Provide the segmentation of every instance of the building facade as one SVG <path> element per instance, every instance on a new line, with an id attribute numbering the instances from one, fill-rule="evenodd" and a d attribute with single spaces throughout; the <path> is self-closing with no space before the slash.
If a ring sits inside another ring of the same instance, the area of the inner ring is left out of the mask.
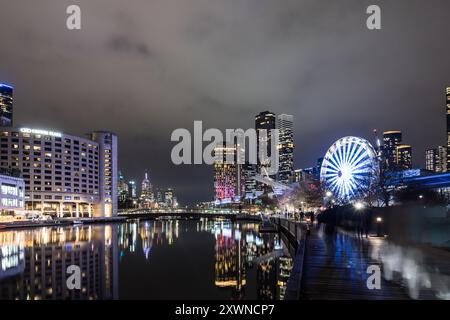
<path id="1" fill-rule="evenodd" d="M 3 127 L 9 127 L 13 126 L 13 87 L 10 86 L 5 84 L 0 84 L 0 126 Z"/>
<path id="2" fill-rule="evenodd" d="M 241 201 L 245 193 L 245 179 L 241 164 L 237 164 L 237 146 L 231 147 L 224 145 L 218 145 L 214 150 L 214 157 L 215 161 L 214 166 L 214 178 L 215 200 L 217 205 L 233 203 Z M 230 158 L 234 159 L 233 164 L 226 161 Z"/>
<path id="3" fill-rule="evenodd" d="M 267 176 L 276 181 L 277 176 L 276 174 L 268 175 L 268 168 L 271 167 L 270 158 L 272 156 L 272 152 L 277 152 L 277 150 L 272 150 L 272 137 L 271 132 L 276 129 L 276 117 L 275 113 L 268 111 L 264 111 L 255 116 L 255 128 L 257 135 L 257 150 L 258 158 L 256 171 L 258 175 Z M 256 192 L 260 194 L 268 191 L 268 187 L 260 182 L 256 182 Z M 261 163 L 261 156 L 260 156 L 263 151 L 269 159 Z M 268 150 L 262 150 L 261 148 L 265 144 Z M 267 134 L 265 135 L 261 134 L 261 131 L 265 131 Z"/>
<path id="4" fill-rule="evenodd" d="M 396 148 L 396 169 L 399 170 L 408 170 L 412 169 L 412 147 L 409 145 L 401 145 Z"/>
<path id="5" fill-rule="evenodd" d="M 146 172 L 144 176 L 144 178 L 141 184 L 140 205 L 143 208 L 151 208 L 154 203 L 154 198 L 153 187 L 148 177 L 148 173 Z"/>
<path id="6" fill-rule="evenodd" d="M 0 214 L 3 215 L 14 213 L 15 214 L 24 212 L 25 207 L 25 184 L 24 180 L 20 176 L 20 172 L 11 170 L 4 169 L 0 169 Z"/>
<path id="7" fill-rule="evenodd" d="M 118 204 L 119 208 L 126 208 L 130 205 L 129 196 L 129 190 L 127 182 L 126 183 L 125 178 L 121 172 L 119 170 L 118 183 Z"/>
<path id="8" fill-rule="evenodd" d="M 382 162 L 383 168 L 389 171 L 393 171 L 396 170 L 398 160 L 397 159 L 397 148 L 402 142 L 402 132 L 397 130 L 392 130 L 390 131 L 385 131 L 383 134 L 383 143 Z"/>
<path id="9" fill-rule="evenodd" d="M 293 122 L 293 115 L 282 114 L 278 116 L 279 142 L 278 148 L 279 154 L 279 161 L 278 182 L 288 185 L 293 183 L 294 177 L 294 145 Z"/>
<path id="10" fill-rule="evenodd" d="M 1 147 L 0 156 L 0 167 L 21 171 L 25 184 L 25 210 L 38 213 L 54 215 L 60 217 L 68 216 L 77 217 L 108 217 L 117 214 L 117 138 L 114 134 L 105 132 L 96 132 L 87 137 L 78 137 L 54 131 L 12 127 L 0 129 L 0 136 Z"/>
<path id="11" fill-rule="evenodd" d="M 426 169 L 430 171 L 437 172 L 435 173 L 447 172 L 447 147 L 445 146 L 439 146 L 439 147 L 431 149 L 426 150 Z"/>

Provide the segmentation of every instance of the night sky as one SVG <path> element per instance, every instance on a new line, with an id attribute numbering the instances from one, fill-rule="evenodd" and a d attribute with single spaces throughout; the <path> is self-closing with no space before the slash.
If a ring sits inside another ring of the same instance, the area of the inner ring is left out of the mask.
<path id="1" fill-rule="evenodd" d="M 15 85 L 15 125 L 58 130 L 77 135 L 96 130 L 109 130 L 118 133 L 120 167 L 128 179 L 141 180 L 147 168 L 153 185 L 174 188 L 181 204 L 213 200 L 213 168 L 205 166 L 173 166 L 170 159 L 172 131 L 177 128 L 192 129 L 194 120 L 203 120 L 206 128 L 248 128 L 254 126 L 254 115 L 267 109 L 277 113 L 291 113 L 295 118 L 296 168 L 312 166 L 338 138 L 349 134 L 371 139 L 372 129 L 401 129 L 404 133 L 404 142 L 412 145 L 415 166 L 424 166 L 424 149 L 446 143 L 444 88 L 450 84 L 450 1 L 446 0 L 369 0 L 220 0 L 38 0 L 0 0 L 0 81 Z M 66 7 L 76 3 L 82 8 L 82 31 L 69 31 L 66 27 Z M 382 9 L 382 31 L 369 31 L 366 27 L 366 7 L 377 3 Z"/>

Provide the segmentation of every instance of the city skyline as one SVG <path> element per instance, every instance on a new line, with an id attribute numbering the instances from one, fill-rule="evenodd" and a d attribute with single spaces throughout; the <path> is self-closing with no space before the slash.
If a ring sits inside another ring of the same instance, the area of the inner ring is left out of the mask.
<path id="1" fill-rule="evenodd" d="M 170 163 L 170 133 L 177 128 L 191 128 L 194 120 L 203 120 L 209 128 L 252 127 L 253 118 L 259 111 L 270 110 L 278 114 L 286 113 L 294 115 L 295 168 L 312 167 L 333 141 L 348 134 L 370 139 L 372 130 L 401 130 L 414 150 L 414 166 L 424 167 L 426 149 L 445 144 L 445 96 L 443 92 L 450 83 L 449 77 L 450 63 L 445 57 L 449 44 L 436 40 L 445 38 L 446 9 L 450 4 L 442 2 L 439 6 L 429 6 L 430 22 L 422 26 L 419 32 L 409 33 L 424 10 L 418 2 L 408 3 L 408 14 L 403 11 L 404 1 L 383 4 L 383 9 L 391 14 L 383 16 L 384 29 L 377 33 L 369 33 L 362 22 L 365 6 L 354 1 L 339 5 L 330 2 L 329 6 L 308 1 L 281 6 L 268 2 L 260 2 L 258 15 L 252 11 L 256 3 L 240 4 L 243 14 L 234 21 L 220 18 L 230 9 L 227 3 L 180 5 L 174 14 L 169 4 L 156 3 L 126 8 L 117 1 L 109 1 L 107 14 L 100 16 L 95 13 L 101 4 L 80 1 L 85 19 L 82 30 L 75 34 L 58 27 L 60 20 L 56 12 L 65 6 L 51 1 L 43 1 L 39 7 L 32 4 L 22 9 L 10 1 L 1 12 L 0 25 L 10 31 L 3 37 L 4 47 L 0 53 L 0 80 L 15 86 L 15 125 L 60 130 L 78 135 L 96 128 L 111 130 L 120 136 L 119 166 L 128 178 L 138 180 L 147 167 L 156 185 L 177 187 L 181 203 L 212 200 L 212 168 L 205 166 L 175 166 Z M 12 21 L 6 12 L 13 12 L 24 18 Z M 231 51 L 224 51 L 220 41 L 229 41 Z M 179 22 L 170 29 L 164 18 Z M 87 60 L 83 52 L 91 52 L 93 58 Z M 46 42 L 51 49 L 47 51 L 41 44 Z M 194 189 L 191 185 L 194 178 L 198 183 Z M 336 12 L 342 13 L 344 18 L 336 16 Z M 101 26 L 108 26 L 106 33 Z"/>

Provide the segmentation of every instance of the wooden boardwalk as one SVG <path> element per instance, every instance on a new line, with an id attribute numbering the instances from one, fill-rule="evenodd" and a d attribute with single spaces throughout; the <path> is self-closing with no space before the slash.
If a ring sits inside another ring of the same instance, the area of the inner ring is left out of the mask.
<path id="1" fill-rule="evenodd" d="M 409 299 L 405 289 L 393 282 L 385 281 L 381 276 L 381 290 L 369 290 L 367 287 L 367 280 L 369 276 L 367 269 L 369 265 L 379 265 L 381 269 L 380 263 L 371 259 L 369 252 L 370 246 L 369 241 L 341 233 L 337 232 L 333 235 L 327 235 L 317 228 L 313 228 L 306 244 L 306 251 L 304 260 L 301 290 L 301 299 L 314 300 L 322 299 L 335 300 L 355 299 L 364 300 L 398 300 Z"/>

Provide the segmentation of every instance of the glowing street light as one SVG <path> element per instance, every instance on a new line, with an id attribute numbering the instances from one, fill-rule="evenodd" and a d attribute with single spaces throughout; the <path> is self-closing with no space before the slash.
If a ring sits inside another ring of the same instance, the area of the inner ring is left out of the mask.
<path id="1" fill-rule="evenodd" d="M 381 227 L 383 220 L 381 217 L 377 217 L 376 219 L 377 225 L 377 237 L 381 237 L 382 236 Z"/>
<path id="2" fill-rule="evenodd" d="M 357 202 L 354 204 L 354 208 L 357 210 L 362 210 L 364 208 L 364 204 L 361 202 Z"/>

